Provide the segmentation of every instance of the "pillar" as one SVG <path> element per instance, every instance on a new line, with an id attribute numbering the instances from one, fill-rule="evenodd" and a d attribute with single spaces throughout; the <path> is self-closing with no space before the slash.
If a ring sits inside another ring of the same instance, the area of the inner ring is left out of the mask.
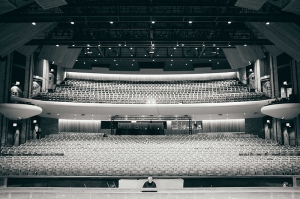
<path id="1" fill-rule="evenodd" d="M 299 66 L 300 68 L 300 62 L 297 62 L 293 60 L 291 63 L 292 77 L 291 76 L 292 80 L 293 93 L 296 97 L 296 100 L 299 104 L 300 100 L 300 71 Z M 294 117 L 295 133 L 295 145 L 298 146 L 299 146 L 300 142 L 300 115 L 298 115 L 295 119 Z"/>
<path id="2" fill-rule="evenodd" d="M 13 56 L 9 55 L 0 60 L 0 92 L 0 103 L 8 103 L 10 99 L 11 76 L 12 64 L 12 57 Z M 1 141 L 0 145 L 3 146 L 5 146 L 7 139 L 8 119 L 1 114 L 0 115 L 0 129 Z"/>

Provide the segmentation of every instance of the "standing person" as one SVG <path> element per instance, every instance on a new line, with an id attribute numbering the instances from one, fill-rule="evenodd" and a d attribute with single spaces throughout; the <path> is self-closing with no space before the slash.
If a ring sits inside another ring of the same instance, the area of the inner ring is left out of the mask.
<path id="1" fill-rule="evenodd" d="M 150 177 L 152 176 L 148 177 L 148 181 L 145 182 L 143 186 L 143 188 L 156 188 L 156 183 L 154 182 L 152 177 Z"/>
<path id="2" fill-rule="evenodd" d="M 40 127 L 36 133 L 36 139 L 40 139 L 41 133 L 41 129 Z"/>

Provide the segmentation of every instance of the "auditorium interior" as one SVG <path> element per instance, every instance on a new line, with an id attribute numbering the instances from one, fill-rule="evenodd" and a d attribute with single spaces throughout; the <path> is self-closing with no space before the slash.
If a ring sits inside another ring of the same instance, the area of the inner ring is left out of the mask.
<path id="1" fill-rule="evenodd" d="M 0 148 L 0 198 L 184 198 L 300 198 L 300 193 L 300 61 L 300 1 L 293 0 L 140 0 L 0 0 Z M 151 175 L 158 188 L 153 189 L 141 188 Z"/>

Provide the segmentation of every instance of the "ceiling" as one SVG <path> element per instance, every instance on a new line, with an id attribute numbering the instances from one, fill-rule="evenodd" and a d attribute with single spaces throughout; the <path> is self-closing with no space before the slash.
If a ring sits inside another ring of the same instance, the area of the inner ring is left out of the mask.
<path id="1" fill-rule="evenodd" d="M 261 34 L 247 26 L 245 22 L 294 22 L 299 25 L 299 15 L 289 12 L 282 11 L 282 7 L 288 4 L 290 0 L 262 0 L 263 4 L 256 10 L 247 8 L 252 6 L 251 2 L 243 0 L 245 5 L 237 4 L 238 0 L 141 0 L 137 1 L 129 0 L 63 0 L 55 6 L 54 1 L 52 6 L 39 4 L 34 1 L 27 1 L 25 6 L 0 15 L 0 23 L 37 23 L 57 23 L 52 28 L 48 28 L 39 35 L 26 43 L 26 45 L 61 45 L 66 45 L 70 48 L 82 48 L 76 64 L 88 62 L 94 63 L 96 59 L 100 67 L 105 67 L 105 64 L 113 64 L 114 60 L 149 62 L 166 62 L 172 59 L 184 62 L 193 59 L 193 64 L 200 63 L 209 63 L 209 61 L 227 61 L 221 48 L 231 48 L 237 45 L 272 45 L 272 43 Z M 52 8 L 46 9 L 42 8 L 47 6 Z M 85 67 L 81 64 L 78 69 Z"/>

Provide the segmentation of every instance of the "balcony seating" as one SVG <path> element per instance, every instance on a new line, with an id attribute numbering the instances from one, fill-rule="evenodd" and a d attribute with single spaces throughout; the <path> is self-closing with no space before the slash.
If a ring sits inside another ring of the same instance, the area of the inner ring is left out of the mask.
<path id="1" fill-rule="evenodd" d="M 34 99 L 38 99 L 48 101 L 76 102 L 81 103 L 99 103 L 122 104 L 143 104 L 147 103 L 166 104 L 173 104 L 210 103 L 231 102 L 260 100 L 264 99 L 264 94 L 257 92 L 249 92 L 247 87 L 241 84 L 235 79 L 203 81 L 166 81 L 154 82 L 112 81 L 81 80 L 79 79 L 67 79 L 60 85 L 58 85 L 53 93 L 42 92 L 38 96 L 34 96 Z"/>

